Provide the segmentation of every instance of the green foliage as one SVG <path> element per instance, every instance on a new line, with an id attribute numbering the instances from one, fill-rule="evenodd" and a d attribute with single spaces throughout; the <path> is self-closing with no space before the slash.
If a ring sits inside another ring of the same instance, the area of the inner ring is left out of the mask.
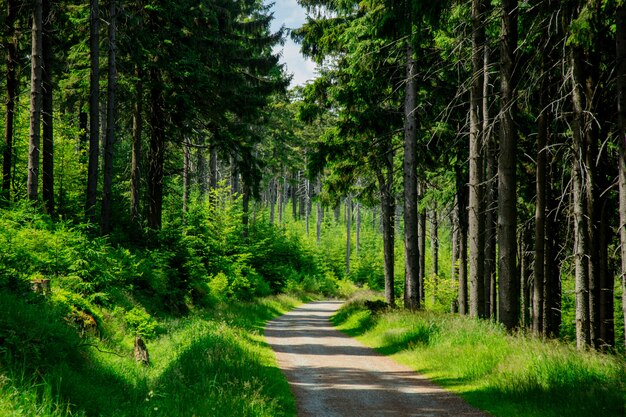
<path id="1" fill-rule="evenodd" d="M 135 307 L 124 313 L 124 320 L 127 326 L 136 334 L 146 338 L 152 338 L 156 336 L 158 324 L 146 311 L 137 307 Z"/>

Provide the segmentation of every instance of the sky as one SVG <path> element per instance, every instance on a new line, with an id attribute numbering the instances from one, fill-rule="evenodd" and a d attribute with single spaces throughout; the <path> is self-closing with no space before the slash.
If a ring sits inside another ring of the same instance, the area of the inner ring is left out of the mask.
<path id="1" fill-rule="evenodd" d="M 282 49 L 281 58 L 281 62 L 286 64 L 287 73 L 293 74 L 293 78 L 291 82 L 291 86 L 302 85 L 315 77 L 315 64 L 301 55 L 299 50 L 299 46 L 294 43 L 288 35 L 284 45 L 276 48 L 275 52 L 280 52 Z M 283 25 L 287 28 L 298 28 L 305 22 L 306 14 L 305 10 L 299 6 L 295 0 L 274 0 L 274 5 L 272 9 L 274 13 L 274 19 L 272 22 L 272 31 L 276 31 Z M 270 0 L 265 0 L 268 4 Z"/>

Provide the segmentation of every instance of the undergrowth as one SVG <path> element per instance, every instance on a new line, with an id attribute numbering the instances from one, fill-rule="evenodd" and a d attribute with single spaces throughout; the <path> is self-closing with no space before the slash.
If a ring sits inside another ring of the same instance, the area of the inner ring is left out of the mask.
<path id="1" fill-rule="evenodd" d="M 510 335 L 499 325 L 486 321 L 479 321 L 446 313 L 393 311 L 374 313 L 367 309 L 362 300 L 346 304 L 332 319 L 342 330 L 369 345 L 433 379 L 437 383 L 461 394 L 468 402 L 497 416 L 535 417 L 588 416 L 622 416 L 626 414 L 626 362 L 622 356 L 578 351 L 570 345 L 555 341 L 544 341 L 525 334 Z"/>

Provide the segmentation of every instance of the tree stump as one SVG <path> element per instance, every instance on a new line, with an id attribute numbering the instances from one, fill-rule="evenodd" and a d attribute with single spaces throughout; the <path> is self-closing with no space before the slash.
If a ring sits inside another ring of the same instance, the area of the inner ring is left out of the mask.
<path id="1" fill-rule="evenodd" d="M 32 289 L 35 293 L 39 293 L 45 295 L 43 296 L 47 296 L 50 292 L 50 279 L 36 279 L 31 281 Z"/>
<path id="2" fill-rule="evenodd" d="M 149 364 L 149 354 L 146 346 L 144 342 L 139 335 L 136 335 L 134 345 L 134 354 L 136 361 L 141 363 L 146 366 L 150 365 Z"/>

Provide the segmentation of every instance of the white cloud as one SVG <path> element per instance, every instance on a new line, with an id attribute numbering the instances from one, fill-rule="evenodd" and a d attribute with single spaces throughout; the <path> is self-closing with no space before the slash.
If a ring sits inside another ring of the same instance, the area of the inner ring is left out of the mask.
<path id="1" fill-rule="evenodd" d="M 290 86 L 302 85 L 307 81 L 315 78 L 315 64 L 301 55 L 299 51 L 299 46 L 294 43 L 290 38 L 287 38 L 283 47 L 278 47 L 274 52 L 280 52 L 282 48 L 281 62 L 286 64 L 287 72 L 294 75 Z M 306 21 L 306 13 L 304 9 L 299 6 L 295 0 L 275 0 L 274 5 L 272 9 L 274 13 L 274 19 L 272 23 L 272 30 L 276 31 L 282 26 L 292 29 L 300 27 Z"/>

